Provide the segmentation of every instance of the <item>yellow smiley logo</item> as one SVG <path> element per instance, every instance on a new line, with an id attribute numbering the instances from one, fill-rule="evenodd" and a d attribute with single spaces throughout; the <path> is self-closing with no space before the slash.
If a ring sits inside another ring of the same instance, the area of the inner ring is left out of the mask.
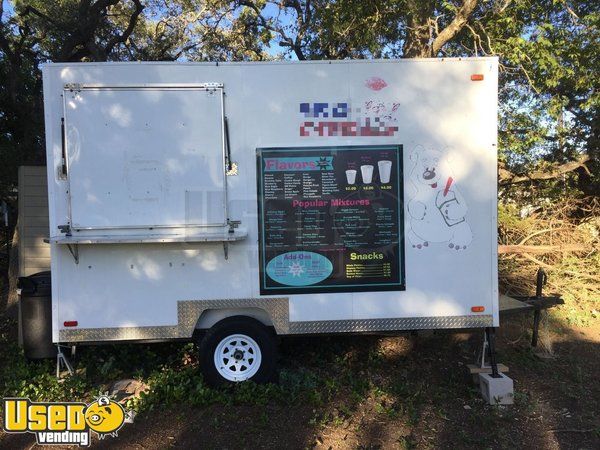
<path id="1" fill-rule="evenodd" d="M 125 412 L 120 404 L 112 401 L 104 396 L 88 406 L 85 411 L 85 419 L 91 430 L 95 431 L 101 438 L 108 434 L 116 435 L 116 433 L 122 426 L 125 420 Z"/>

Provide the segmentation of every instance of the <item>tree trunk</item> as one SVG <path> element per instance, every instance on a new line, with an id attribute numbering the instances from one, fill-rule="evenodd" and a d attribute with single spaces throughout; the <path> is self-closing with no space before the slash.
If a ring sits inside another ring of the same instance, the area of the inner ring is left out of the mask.
<path id="1" fill-rule="evenodd" d="M 434 10 L 434 3 L 429 0 L 409 0 L 407 3 L 408 12 L 407 17 L 407 33 L 403 47 L 403 57 L 408 58 L 415 58 L 419 57 L 423 58 L 432 56 L 430 44 L 431 36 L 431 30 L 429 24 L 429 18 L 433 16 Z"/>
<path id="2" fill-rule="evenodd" d="M 445 44 L 452 40 L 464 27 L 468 22 L 477 4 L 477 0 L 463 0 L 462 4 L 458 7 L 452 20 L 442 30 L 438 29 L 438 19 L 440 15 L 436 13 L 435 2 L 428 0 L 407 0 L 407 31 L 403 47 L 403 57 L 408 58 L 422 57 L 421 58 L 437 56 Z"/>

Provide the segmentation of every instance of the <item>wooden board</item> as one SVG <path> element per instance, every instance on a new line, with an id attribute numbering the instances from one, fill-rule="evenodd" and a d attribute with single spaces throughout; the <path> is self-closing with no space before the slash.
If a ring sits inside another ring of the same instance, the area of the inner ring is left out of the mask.
<path id="1" fill-rule="evenodd" d="M 471 374 L 488 373 L 492 373 L 491 367 L 480 367 L 479 365 L 473 364 L 468 364 L 467 366 Z M 509 372 L 509 368 L 503 364 L 497 363 L 498 368 L 498 372 L 504 373 Z"/>
<path id="2" fill-rule="evenodd" d="M 19 263 L 18 276 L 26 276 L 43 271 L 50 270 L 50 245 L 43 240 L 49 236 L 48 214 L 47 181 L 46 166 L 20 166 L 19 171 L 18 202 L 18 225 L 20 238 L 18 245 Z"/>

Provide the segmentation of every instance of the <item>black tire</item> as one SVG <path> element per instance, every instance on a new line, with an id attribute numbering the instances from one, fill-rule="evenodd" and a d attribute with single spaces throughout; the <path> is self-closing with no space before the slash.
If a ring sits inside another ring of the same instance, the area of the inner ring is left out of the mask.
<path id="1" fill-rule="evenodd" d="M 215 352 L 219 344 L 229 336 L 240 334 L 245 335 L 254 340 L 260 349 L 261 359 L 258 371 L 248 379 L 258 383 L 276 382 L 276 361 L 277 351 L 275 338 L 272 331 L 260 322 L 252 318 L 244 316 L 233 316 L 220 321 L 207 331 L 199 343 L 199 358 L 205 381 L 212 386 L 216 386 L 235 383 L 222 375 L 215 365 Z"/>

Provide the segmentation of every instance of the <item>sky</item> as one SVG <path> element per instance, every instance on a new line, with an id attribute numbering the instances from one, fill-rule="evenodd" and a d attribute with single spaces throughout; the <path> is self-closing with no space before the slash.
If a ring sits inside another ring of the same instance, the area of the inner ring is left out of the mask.
<path id="1" fill-rule="evenodd" d="M 14 10 L 14 8 L 11 1 L 6 0 L 2 0 L 2 1 L 4 8 L 4 16 L 8 16 L 13 14 Z"/>

